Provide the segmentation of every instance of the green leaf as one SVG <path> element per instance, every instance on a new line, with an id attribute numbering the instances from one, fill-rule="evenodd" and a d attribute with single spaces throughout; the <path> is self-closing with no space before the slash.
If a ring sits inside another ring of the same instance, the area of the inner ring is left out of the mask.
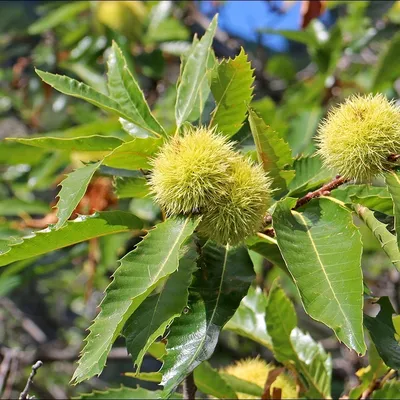
<path id="1" fill-rule="evenodd" d="M 224 329 L 230 330 L 240 335 L 248 338 L 270 349 L 272 349 L 271 339 L 266 329 L 265 316 L 265 310 L 267 301 L 265 296 L 261 289 L 250 287 L 248 294 L 243 298 L 238 309 L 226 325 Z"/>
<path id="2" fill-rule="evenodd" d="M 0 200 L 0 216 L 17 216 L 23 213 L 32 214 L 44 214 L 49 213 L 50 209 L 49 205 L 43 202 L 38 200 L 34 201 L 25 201 L 20 199 L 14 198 L 10 198 L 8 199 Z"/>
<path id="3" fill-rule="evenodd" d="M 386 187 L 376 187 L 362 184 L 360 185 L 349 185 L 335 189 L 331 192 L 331 196 L 347 204 L 360 204 L 371 209 L 381 212 L 388 215 L 393 215 L 393 204 L 392 199 Z"/>
<path id="4" fill-rule="evenodd" d="M 216 102 L 216 106 L 212 114 L 210 126 L 218 126 L 218 131 L 229 137 L 233 136 L 241 128 L 246 117 L 248 106 L 252 98 L 254 77 L 251 65 L 246 54 L 242 48 L 240 54 L 233 59 L 223 60 L 213 71 L 211 75 L 211 91 Z"/>
<path id="5" fill-rule="evenodd" d="M 0 165 L 12 165 L 23 164 L 34 165 L 41 164 L 46 153 L 46 151 L 41 149 L 33 148 L 20 143 L 8 141 L 0 141 Z"/>
<path id="6" fill-rule="evenodd" d="M 182 246 L 191 235 L 198 224 L 198 220 L 184 219 L 168 219 L 149 232 L 136 248 L 120 260 L 120 265 L 113 275 L 113 280 L 106 290 L 106 294 L 101 304 L 101 310 L 91 326 L 89 335 L 86 339 L 86 345 L 72 379 L 75 384 L 101 373 L 104 366 L 109 352 L 113 343 L 120 333 L 125 323 L 145 299 L 164 278 L 175 272 L 179 264 L 179 259 L 182 255 Z"/>
<path id="7" fill-rule="evenodd" d="M 332 173 L 325 168 L 323 166 L 321 159 L 317 156 L 313 156 L 311 157 L 302 157 L 295 160 L 293 164 L 293 167 L 295 171 L 295 176 L 288 186 L 289 190 L 288 196 L 295 197 L 300 196 L 318 188 L 332 179 Z"/>
<path id="8" fill-rule="evenodd" d="M 108 87 L 111 98 L 115 100 L 123 111 L 130 117 L 127 119 L 136 125 L 139 132 L 143 131 L 148 132 L 152 135 L 158 137 L 165 134 L 164 130 L 153 116 L 145 99 L 144 95 L 135 79 L 129 70 L 124 56 L 117 44 L 113 42 L 108 61 Z"/>
<path id="9" fill-rule="evenodd" d="M 265 170 L 273 180 L 272 188 L 279 188 L 281 192 L 286 190 L 290 181 L 295 177 L 295 172 L 290 169 L 293 162 L 291 154 L 291 150 L 280 134 L 274 131 L 266 124 L 262 118 L 257 115 L 255 111 L 250 109 L 249 112 L 249 120 L 250 126 L 256 147 L 259 161 L 263 166 Z"/>
<path id="10" fill-rule="evenodd" d="M 313 106 L 312 108 L 304 109 L 297 113 L 295 118 L 290 123 L 290 129 L 287 135 L 288 142 L 292 150 L 292 154 L 296 156 L 299 155 L 303 155 L 308 156 L 314 153 L 315 147 L 313 137 L 315 134 L 322 115 L 322 109 L 318 106 Z"/>
<path id="11" fill-rule="evenodd" d="M 355 205 L 354 207 L 358 215 L 364 222 L 378 240 L 382 248 L 396 268 L 400 271 L 400 252 L 398 248 L 396 237 L 390 233 L 387 229 L 385 224 L 381 222 L 374 217 L 374 213 L 366 207 L 359 205 Z"/>
<path id="12" fill-rule="evenodd" d="M 115 191 L 118 198 L 142 198 L 147 196 L 149 192 L 149 188 L 146 179 L 143 177 L 117 177 L 115 181 L 114 186 Z"/>
<path id="13" fill-rule="evenodd" d="M 90 9 L 90 1 L 80 1 L 66 4 L 57 7 L 46 15 L 38 20 L 28 27 L 28 32 L 30 35 L 34 35 L 42 33 L 70 20 L 77 15 L 86 10 Z"/>
<path id="14" fill-rule="evenodd" d="M 109 389 L 105 391 L 98 391 L 96 390 L 90 393 L 84 394 L 80 394 L 79 397 L 73 397 L 73 399 L 87 400 L 94 399 L 156 399 L 161 399 L 161 391 L 152 391 L 139 387 L 134 389 L 126 387 L 122 385 L 117 389 Z"/>
<path id="15" fill-rule="evenodd" d="M 398 77 L 400 73 L 400 68 L 396 60 L 398 56 L 400 48 L 400 34 L 398 31 L 390 41 L 385 51 L 381 52 L 376 68 L 374 68 L 374 75 L 372 79 L 371 91 L 378 92 L 384 90 L 393 84 L 393 83 Z"/>
<path id="16" fill-rule="evenodd" d="M 130 120 L 130 118 L 121 108 L 118 102 L 115 101 L 109 97 L 97 91 L 85 84 L 69 77 L 55 74 L 53 74 L 36 69 L 35 71 L 43 81 L 62 93 L 82 99 L 108 112 L 114 113 L 123 118 Z"/>
<path id="17" fill-rule="evenodd" d="M 88 136 L 72 138 L 43 137 L 37 138 L 13 138 L 7 139 L 7 141 L 14 142 L 18 142 L 27 145 L 41 148 L 52 151 L 61 150 L 71 152 L 77 151 L 92 152 L 99 152 L 101 151 L 110 152 L 117 147 L 124 143 L 123 141 L 115 137 L 94 135 L 95 136 Z"/>
<path id="18" fill-rule="evenodd" d="M 199 390 L 205 394 L 210 395 L 216 398 L 225 399 L 236 399 L 238 398 L 235 391 L 233 390 L 216 369 L 212 368 L 210 364 L 206 361 L 198 366 L 194 371 L 194 377 L 195 383 Z"/>
<path id="19" fill-rule="evenodd" d="M 183 68 L 181 77 L 177 91 L 177 96 L 175 110 L 176 123 L 178 128 L 187 120 L 194 107 L 199 89 L 201 88 L 201 84 L 205 76 L 207 61 L 209 54 L 209 50 L 211 46 L 217 25 L 217 16 L 215 16 L 203 37 L 201 39 L 195 46 L 193 50 L 190 54 Z"/>
<path id="20" fill-rule="evenodd" d="M 183 379 L 203 361 L 207 360 L 212 354 L 217 343 L 220 331 L 233 315 L 247 292 L 254 275 L 252 263 L 247 251 L 244 247 L 222 247 L 209 242 L 203 247 L 200 262 L 201 269 L 196 273 L 190 291 L 188 311 L 173 322 L 168 336 L 167 351 L 161 371 L 163 375 L 162 384 L 166 393 L 171 393 Z"/>
<path id="21" fill-rule="evenodd" d="M 22 260 L 36 256 L 100 236 L 142 228 L 142 223 L 137 217 L 130 213 L 119 211 L 111 211 L 109 212 L 97 212 L 89 216 L 80 216 L 74 220 L 69 222 L 63 227 L 57 230 L 51 227 L 36 232 L 15 243 L 9 243 L 7 248 L 0 253 L 0 266 L 6 265 L 16 261 Z"/>
<path id="22" fill-rule="evenodd" d="M 395 223 L 395 228 L 397 239 L 397 243 L 400 250 L 400 171 L 392 171 L 385 174 L 385 178 L 387 186 L 393 201 L 393 211 Z"/>
<path id="23" fill-rule="evenodd" d="M 383 387 L 373 392 L 372 397 L 370 397 L 374 400 L 385 399 L 394 399 L 394 400 L 399 398 L 400 388 L 400 381 L 392 380 L 393 381 L 386 382 Z"/>
<path id="24" fill-rule="evenodd" d="M 192 275 L 196 269 L 196 264 L 197 254 L 195 249 L 191 249 L 180 259 L 178 270 L 169 276 L 161 291 L 155 295 L 149 297 L 143 302 L 132 316 L 127 321 L 122 331 L 122 335 L 126 338 L 126 343 L 128 351 L 132 357 L 134 365 L 137 365 L 137 371 L 140 371 L 142 360 L 150 345 L 159 337 L 163 335 L 166 329 L 176 317 L 180 316 L 187 304 L 188 298 L 188 288 L 192 280 Z"/>
<path id="25" fill-rule="evenodd" d="M 305 334 L 296 327 L 297 323 L 297 317 L 293 305 L 284 292 L 275 281 L 271 288 L 268 298 L 266 310 L 267 320 L 266 318 L 267 329 L 271 337 L 273 345 L 273 351 L 275 358 L 299 375 L 306 389 L 305 393 L 308 398 L 330 398 L 331 374 L 332 369 L 330 356 L 326 354 L 322 346 L 314 341 L 309 334 Z"/>
<path id="26" fill-rule="evenodd" d="M 363 284 L 361 268 L 361 262 L 362 248 L 361 235 L 353 223 L 351 213 L 339 204 L 327 198 L 316 199 L 307 204 L 301 212 L 290 209 L 295 205 L 295 200 L 290 197 L 278 203 L 273 214 L 273 225 L 276 233 L 278 245 L 288 268 L 293 277 L 300 294 L 306 312 L 313 318 L 325 324 L 333 329 L 339 340 L 343 341 L 350 349 L 354 349 L 358 354 L 364 354 L 366 350 L 363 334 L 362 317 L 363 297 Z"/>
<path id="27" fill-rule="evenodd" d="M 122 375 L 129 377 L 133 377 L 132 378 L 150 382 L 160 383 L 162 378 L 162 377 L 161 373 L 157 372 L 143 372 L 139 373 L 135 372 L 127 372 Z"/>
<path id="28" fill-rule="evenodd" d="M 57 214 L 58 220 L 54 228 L 57 230 L 63 226 L 69 218 L 84 195 L 89 184 L 94 174 L 101 164 L 101 160 L 100 162 L 86 165 L 78 169 L 67 175 L 67 176 L 60 184 L 62 188 L 58 194 L 59 199 L 57 205 Z"/>
<path id="29" fill-rule="evenodd" d="M 236 393 L 240 393 L 249 395 L 257 398 L 261 398 L 264 389 L 255 384 L 238 378 L 235 376 L 224 373 L 220 373 L 220 375 L 229 385 Z"/>
<path id="30" fill-rule="evenodd" d="M 396 338 L 397 336 L 392 317 L 395 311 L 388 297 L 382 297 L 377 302 L 380 306 L 380 310 L 376 317 L 374 318 L 364 314 L 364 325 L 368 330 L 372 340 L 380 356 L 386 365 L 394 369 L 400 369 L 400 344 Z"/>
<path id="31" fill-rule="evenodd" d="M 125 143 L 114 149 L 115 150 L 103 159 L 103 164 L 110 167 L 126 169 L 131 170 L 148 169 L 152 168 L 149 162 L 149 158 L 155 154 L 162 143 L 162 139 L 154 138 L 136 138 L 133 140 Z"/>
<path id="32" fill-rule="evenodd" d="M 285 263 L 280 252 L 276 239 L 270 237 L 259 232 L 258 234 L 250 237 L 246 240 L 246 244 L 248 249 L 256 252 L 261 255 L 269 261 L 275 265 L 282 269 L 289 274 Z"/>

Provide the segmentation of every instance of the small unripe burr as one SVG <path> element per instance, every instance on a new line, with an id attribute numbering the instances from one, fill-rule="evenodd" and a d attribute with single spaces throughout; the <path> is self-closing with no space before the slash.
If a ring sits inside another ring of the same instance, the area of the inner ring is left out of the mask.
<path id="1" fill-rule="evenodd" d="M 238 244 L 251 235 L 255 233 L 261 228 L 270 197 L 270 180 L 266 175 L 261 166 L 257 164 L 253 164 L 250 160 L 242 156 L 237 155 L 236 159 L 231 163 L 231 178 L 227 183 L 227 190 L 219 197 L 218 201 L 212 203 L 204 214 L 201 222 L 199 226 L 199 233 L 221 244 L 229 244 L 234 245 Z"/>
<path id="2" fill-rule="evenodd" d="M 200 212 L 218 197 L 226 191 L 226 182 L 229 178 L 231 159 L 236 157 L 231 145 L 223 136 L 217 134 L 214 130 L 200 127 L 198 128 L 186 128 L 182 136 L 175 136 L 163 146 L 156 158 L 152 161 L 153 171 L 150 180 L 151 189 L 156 201 L 165 211 L 168 215 L 187 214 Z"/>
<path id="3" fill-rule="evenodd" d="M 349 98 L 342 104 L 330 111 L 327 117 L 321 124 L 318 131 L 318 151 L 327 167 L 334 170 L 344 178 L 367 182 L 377 175 L 390 168 L 390 155 L 400 153 L 400 110 L 394 103 L 387 100 L 381 93 L 377 95 L 355 95 Z"/>

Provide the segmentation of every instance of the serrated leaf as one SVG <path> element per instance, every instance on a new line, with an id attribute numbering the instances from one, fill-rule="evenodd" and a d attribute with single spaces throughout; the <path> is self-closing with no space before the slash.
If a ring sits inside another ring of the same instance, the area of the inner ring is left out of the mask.
<path id="1" fill-rule="evenodd" d="M 290 181 L 294 178 L 295 173 L 291 168 L 293 162 L 291 154 L 291 150 L 280 134 L 274 131 L 264 122 L 262 118 L 258 116 L 254 110 L 250 109 L 249 112 L 249 121 L 251 130 L 257 150 L 257 154 L 259 161 L 263 166 L 265 170 L 273 180 L 272 188 L 279 188 L 281 192 L 286 190 Z"/>
<path id="2" fill-rule="evenodd" d="M 79 2 L 68 3 L 57 7 L 46 15 L 36 21 L 28 27 L 28 33 L 31 35 L 36 35 L 51 29 L 62 23 L 64 23 L 76 16 L 78 14 L 90 8 L 90 1 L 81 1 Z"/>
<path id="3" fill-rule="evenodd" d="M 202 249 L 201 257 L 199 261 L 201 268 L 196 274 L 189 292 L 188 312 L 174 321 L 171 327 L 167 345 L 167 353 L 164 357 L 164 363 L 160 371 L 163 375 L 162 383 L 166 396 L 174 390 L 181 381 L 203 361 L 207 360 L 212 354 L 216 346 L 221 329 L 232 316 L 238 307 L 240 302 L 247 292 L 254 275 L 252 263 L 247 251 L 244 247 L 224 247 L 208 242 Z"/>
<path id="4" fill-rule="evenodd" d="M 310 398 L 330 398 L 331 374 L 332 367 L 330 355 L 326 354 L 322 346 L 314 341 L 309 334 L 305 334 L 296 327 L 297 323 L 297 317 L 293 305 L 284 292 L 275 281 L 271 288 L 268 298 L 266 310 L 267 320 L 266 318 L 267 329 L 271 337 L 273 346 L 273 352 L 276 359 L 298 374 L 305 388 L 305 395 Z"/>
<path id="5" fill-rule="evenodd" d="M 394 265 L 400 272 L 400 254 L 397 243 L 396 237 L 390 233 L 387 229 L 385 224 L 376 219 L 373 212 L 366 207 L 359 205 L 355 205 L 354 207 L 357 213 L 374 235 L 389 258 Z"/>
<path id="6" fill-rule="evenodd" d="M 109 97 L 97 91 L 85 84 L 69 77 L 46 72 L 35 69 L 36 72 L 43 81 L 62 93 L 82 99 L 108 112 L 114 113 L 123 118 L 130 120 L 130 117 L 123 111 L 118 103 Z"/>
<path id="7" fill-rule="evenodd" d="M 115 100 L 123 111 L 129 116 L 128 120 L 137 126 L 138 133 L 142 135 L 143 131 L 157 137 L 165 134 L 164 130 L 152 114 L 143 94 L 137 82 L 129 70 L 124 56 L 117 44 L 113 42 L 107 63 L 108 67 L 108 87 L 111 98 Z"/>
<path id="8" fill-rule="evenodd" d="M 112 211 L 108 212 L 97 212 L 89 216 L 80 216 L 74 220 L 68 222 L 62 229 L 55 230 L 53 226 L 40 231 L 37 231 L 30 236 L 26 236 L 20 241 L 8 244 L 7 248 L 0 253 L 0 266 L 6 265 L 16 261 L 22 260 L 36 256 L 100 236 L 142 228 L 142 222 L 134 215 L 130 213 L 119 211 Z"/>
<path id="9" fill-rule="evenodd" d="M 53 151 L 60 150 L 71 152 L 77 151 L 92 152 L 100 152 L 98 151 L 110 152 L 117 147 L 124 143 L 122 140 L 115 137 L 108 136 L 92 135 L 94 136 L 89 136 L 70 138 L 44 137 L 34 138 L 13 138 L 7 139 L 7 141 L 20 143 L 31 146 Z"/>
<path id="10" fill-rule="evenodd" d="M 399 398 L 400 388 L 400 381 L 392 380 L 393 381 L 386 382 L 383 386 L 383 387 L 379 389 L 374 391 L 371 398 L 374 400 L 385 399 L 390 400 L 388 399 L 392 399 L 395 400 Z"/>
<path id="11" fill-rule="evenodd" d="M 314 199 L 305 206 L 302 211 L 291 210 L 295 203 L 294 199 L 288 198 L 277 203 L 273 216 L 273 226 L 276 232 L 277 242 L 288 269 L 292 275 L 300 294 L 306 312 L 313 318 L 332 328 L 339 340 L 343 341 L 350 349 L 354 349 L 358 354 L 364 354 L 366 350 L 363 334 L 362 318 L 363 298 L 363 282 L 361 268 L 362 245 L 360 233 L 353 223 L 351 213 L 340 205 L 326 198 Z"/>
<path id="12" fill-rule="evenodd" d="M 372 340 L 380 356 L 387 366 L 394 369 L 400 369 L 400 343 L 396 338 L 397 336 L 392 317 L 395 311 L 388 297 L 381 297 L 377 302 L 380 306 L 380 310 L 376 317 L 374 318 L 364 314 L 364 325 L 368 330 Z"/>
<path id="13" fill-rule="evenodd" d="M 225 399 L 236 399 L 238 398 L 235 391 L 233 390 L 216 369 L 212 368 L 210 364 L 206 361 L 198 366 L 194 371 L 194 377 L 195 383 L 199 390 L 205 394 L 210 395 L 216 398 Z"/>
<path id="14" fill-rule="evenodd" d="M 250 287 L 247 295 L 242 300 L 239 307 L 233 316 L 226 325 L 224 329 L 230 330 L 240 335 L 248 338 L 270 349 L 272 349 L 271 339 L 266 329 L 265 316 L 265 311 L 267 300 L 264 294 L 260 288 L 256 288 Z"/>
<path id="15" fill-rule="evenodd" d="M 242 47 L 240 54 L 233 59 L 223 60 L 213 71 L 211 75 L 211 91 L 216 102 L 216 106 L 211 116 L 210 126 L 218 126 L 218 131 L 229 137 L 237 133 L 242 126 L 247 114 L 247 108 L 252 98 L 254 78 L 250 63 Z"/>
<path id="16" fill-rule="evenodd" d="M 360 185 L 349 185 L 335 189 L 331 192 L 330 196 L 335 198 L 347 204 L 360 204 L 373 210 L 381 212 L 388 215 L 393 215 L 393 204 L 392 199 L 386 187 L 376 187 L 362 184 Z"/>
<path id="17" fill-rule="evenodd" d="M 56 230 L 63 226 L 69 218 L 84 195 L 92 177 L 101 164 L 101 160 L 100 162 L 89 164 L 74 171 L 67 175 L 67 176 L 61 183 L 61 189 L 58 195 L 59 199 L 56 206 L 57 208 L 57 214 L 58 220 L 54 227 Z"/>
<path id="18" fill-rule="evenodd" d="M 397 241 L 398 248 L 400 249 L 400 171 L 391 171 L 385 174 L 385 178 L 387 186 L 393 201 L 393 211 L 395 222 L 395 226 Z"/>
<path id="19" fill-rule="evenodd" d="M 143 177 L 117 177 L 114 184 L 114 189 L 116 194 L 118 198 L 142 198 L 147 196 L 149 192 L 149 187 L 145 178 Z"/>
<path id="20" fill-rule="evenodd" d="M 150 169 L 151 167 L 149 158 L 155 155 L 155 154 L 162 143 L 162 139 L 154 138 L 137 138 L 131 141 L 126 142 L 113 150 L 114 151 L 104 158 L 103 164 L 110 167 L 131 170 Z"/>
<path id="21" fill-rule="evenodd" d="M 163 279 L 175 272 L 178 267 L 179 259 L 182 255 L 182 247 L 197 226 L 198 220 L 176 218 L 167 220 L 149 232 L 136 248 L 120 260 L 120 265 L 113 275 L 113 280 L 107 288 L 105 297 L 101 303 L 101 310 L 91 326 L 82 355 L 78 363 L 78 367 L 73 376 L 72 381 L 78 383 L 100 373 L 104 367 L 107 356 L 113 343 L 120 333 L 125 323 L 145 299 Z"/>
<path id="22" fill-rule="evenodd" d="M 134 389 L 121 385 L 121 387 L 117 389 L 109 389 L 104 391 L 100 391 L 94 390 L 93 392 L 84 394 L 80 394 L 79 397 L 73 397 L 73 399 L 85 400 L 96 399 L 157 399 L 161 399 L 161 391 L 152 391 L 139 387 Z"/>
<path id="23" fill-rule="evenodd" d="M 188 288 L 192 279 L 192 275 L 196 269 L 196 264 L 197 254 L 195 249 L 190 249 L 179 261 L 179 269 L 168 277 L 161 291 L 155 295 L 148 297 L 127 321 L 121 333 L 125 338 L 128 351 L 131 354 L 133 362 L 139 373 L 143 358 L 149 347 L 157 338 L 163 335 L 166 329 L 176 317 L 179 317 L 187 304 L 188 298 Z"/>
<path id="24" fill-rule="evenodd" d="M 311 157 L 301 157 L 294 160 L 293 167 L 295 171 L 295 176 L 288 186 L 289 191 L 288 196 L 295 197 L 300 196 L 318 188 L 332 179 L 332 173 L 323 167 L 322 160 L 317 156 L 313 156 Z"/>
<path id="25" fill-rule="evenodd" d="M 176 123 L 178 128 L 186 121 L 193 109 L 202 82 L 206 74 L 206 68 L 209 52 L 213 39 L 217 25 L 218 16 L 215 16 L 209 26 L 206 32 L 190 53 L 186 62 L 183 68 L 179 84 L 177 88 L 177 96 L 175 110 Z"/>

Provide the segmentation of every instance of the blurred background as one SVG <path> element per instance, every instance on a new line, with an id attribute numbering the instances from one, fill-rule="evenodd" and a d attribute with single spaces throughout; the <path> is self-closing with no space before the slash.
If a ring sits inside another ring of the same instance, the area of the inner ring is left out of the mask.
<path id="1" fill-rule="evenodd" d="M 219 26 L 213 46 L 217 57 L 235 57 L 243 46 L 252 62 L 256 79 L 252 105 L 272 128 L 284 134 L 296 156 L 313 154 L 315 147 L 313 139 L 319 122 L 329 108 L 351 94 L 383 92 L 388 98 L 397 100 L 400 89 L 400 1 L 227 1 L 0 1 L 0 138 L 32 136 L 36 134 L 67 137 L 97 134 L 123 137 L 127 135 L 116 119 L 87 103 L 58 93 L 39 79 L 33 68 L 71 76 L 105 93 L 106 58 L 113 39 L 118 43 L 158 120 L 168 129 L 174 130 L 174 105 L 181 58 L 185 56 L 195 34 L 202 35 L 214 14 L 219 12 Z M 37 397 L 63 399 L 83 391 L 119 385 L 135 386 L 138 381 L 121 374 L 134 371 L 122 339 L 114 346 L 103 375 L 75 388 L 68 383 L 89 324 L 96 314 L 96 308 L 119 258 L 132 249 L 140 238 L 124 233 L 77 245 L 37 258 L 15 263 L 0 270 L 0 398 L 16 398 L 24 385 L 32 363 L 40 358 L 44 363 L 32 388 Z M 16 238 L 54 222 L 52 208 L 62 177 L 81 162 L 83 155 L 51 151 L 0 141 L 0 243 L 11 236 Z M 252 252 L 260 286 L 267 289 L 275 277 L 281 275 L 285 289 L 296 303 L 301 325 L 333 355 L 333 396 L 337 397 L 357 383 L 356 371 L 367 362 L 339 345 L 331 331 L 304 315 L 295 289 L 280 269 Z M 105 167 L 100 170 L 102 177 L 93 180 L 77 212 L 84 213 L 116 207 L 134 212 L 151 226 L 160 219 L 160 211 L 148 198 L 116 199 L 112 193 L 111 171 Z M 390 297 L 398 311 L 400 304 L 400 276 L 383 253 L 374 237 L 362 228 L 364 244 L 363 268 L 366 282 L 374 295 Z M 268 360 L 273 358 L 267 349 L 227 330 L 223 334 L 211 362 L 218 369 L 237 359 L 259 355 Z M 243 149 L 251 145 L 251 133 L 246 123 L 234 138 Z M 146 371 L 156 371 L 159 364 L 149 356 L 142 367 Z M 148 382 L 141 385 L 151 388 L 156 385 Z"/>

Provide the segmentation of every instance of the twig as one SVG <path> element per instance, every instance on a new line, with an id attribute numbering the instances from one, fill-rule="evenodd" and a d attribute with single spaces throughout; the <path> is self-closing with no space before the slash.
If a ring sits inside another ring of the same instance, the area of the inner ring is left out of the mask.
<path id="1" fill-rule="evenodd" d="M 8 372 L 9 372 L 10 366 L 12 359 L 12 350 L 10 349 L 6 349 L 4 353 L 4 357 L 2 362 L 0 365 L 0 393 L 2 392 L 4 383 L 5 383 Z"/>
<path id="2" fill-rule="evenodd" d="M 197 389 L 196 385 L 195 385 L 193 372 L 192 371 L 185 379 L 183 383 L 183 398 L 186 400 L 194 400 Z"/>
<path id="3" fill-rule="evenodd" d="M 382 387 L 385 382 L 393 376 L 396 372 L 396 370 L 391 369 L 380 379 L 374 380 L 370 386 L 365 390 L 360 398 L 362 400 L 369 398 L 374 391 Z"/>
<path id="4" fill-rule="evenodd" d="M 309 193 L 303 197 L 297 200 L 296 204 L 293 209 L 296 209 L 302 206 L 310 201 L 314 198 L 320 197 L 321 196 L 325 196 L 329 195 L 331 191 L 350 180 L 337 175 L 335 179 L 334 179 L 330 182 L 322 186 L 321 188 Z"/>
<path id="5" fill-rule="evenodd" d="M 19 397 L 19 400 L 23 400 L 31 398 L 28 394 L 30 387 L 33 383 L 33 379 L 36 374 L 38 369 L 43 365 L 42 361 L 39 360 L 32 366 L 32 370 L 27 381 L 26 385 L 24 389 L 21 393 Z"/>
<path id="6" fill-rule="evenodd" d="M 11 351 L 13 352 L 13 356 L 8 377 L 3 394 L 1 398 L 4 399 L 10 399 L 11 397 L 12 392 L 12 388 L 16 380 L 18 372 L 19 363 L 18 354 L 18 350 L 14 349 Z"/>

